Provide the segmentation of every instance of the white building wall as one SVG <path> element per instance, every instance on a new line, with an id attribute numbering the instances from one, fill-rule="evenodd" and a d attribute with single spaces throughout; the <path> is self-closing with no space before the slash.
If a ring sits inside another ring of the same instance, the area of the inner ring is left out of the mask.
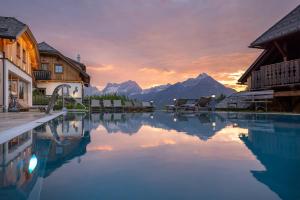
<path id="1" fill-rule="evenodd" d="M 45 88 L 46 90 L 46 95 L 52 95 L 53 92 L 55 88 L 59 85 L 63 84 L 67 84 L 71 86 L 71 88 L 69 90 L 69 95 L 74 98 L 81 99 L 83 94 L 82 93 L 83 86 L 82 83 L 63 82 L 62 82 L 39 82 L 38 84 L 37 82 L 37 87 L 40 88 Z M 75 92 L 76 90 L 77 87 L 77 92 Z M 60 93 L 61 95 L 61 90 Z"/>
<path id="2" fill-rule="evenodd" d="M 3 80 L 4 82 L 3 77 L 4 79 L 3 70 L 3 59 L 2 61 L 3 55 L 1 51 L 0 53 L 0 109 L 2 109 L 3 103 L 4 103 L 3 100 L 3 94 L 4 96 L 3 89 L 4 89 L 3 86 Z M 1 110 L 0 111 L 1 113 Z"/>
<path id="3" fill-rule="evenodd" d="M 28 87 L 27 95 L 28 97 L 28 106 L 31 107 L 32 105 L 32 77 L 20 69 L 8 60 L 4 60 L 4 76 L 2 77 L 5 77 L 4 92 L 4 107 L 7 111 L 9 104 L 9 73 L 13 73 L 18 76 L 24 81 L 25 81 Z"/>

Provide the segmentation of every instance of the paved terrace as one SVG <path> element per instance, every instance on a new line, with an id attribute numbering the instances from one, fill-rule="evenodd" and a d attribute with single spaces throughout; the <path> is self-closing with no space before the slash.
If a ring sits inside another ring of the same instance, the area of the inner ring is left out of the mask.
<path id="1" fill-rule="evenodd" d="M 33 112 L 21 112 L 17 113 L 10 112 L 6 113 L 0 113 L 0 135 L 1 137 L 1 133 L 8 130 L 17 128 L 18 127 L 23 128 L 22 126 L 31 124 L 32 123 L 39 120 L 47 119 L 52 118 L 58 115 L 60 113 L 54 113 L 51 115 L 46 115 L 45 113 Z"/>

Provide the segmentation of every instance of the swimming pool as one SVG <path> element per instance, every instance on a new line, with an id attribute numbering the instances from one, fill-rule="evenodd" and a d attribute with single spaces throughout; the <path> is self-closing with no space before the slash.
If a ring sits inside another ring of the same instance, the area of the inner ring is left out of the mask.
<path id="1" fill-rule="evenodd" d="M 62 116 L 7 141 L 0 141 L 0 199 L 121 199 L 300 199 L 300 116 L 232 113 L 209 113 L 178 115 L 168 113 L 156 112 L 158 113 L 108 114 L 69 114 Z"/>

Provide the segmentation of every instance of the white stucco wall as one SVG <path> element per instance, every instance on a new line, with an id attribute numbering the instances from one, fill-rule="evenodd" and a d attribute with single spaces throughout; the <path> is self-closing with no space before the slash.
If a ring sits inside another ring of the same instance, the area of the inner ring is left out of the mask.
<path id="1" fill-rule="evenodd" d="M 82 98 L 82 87 L 83 87 L 82 83 L 77 83 L 59 82 L 39 82 L 38 84 L 37 82 L 37 87 L 40 88 L 46 88 L 46 95 L 52 95 L 53 92 L 55 88 L 59 85 L 63 84 L 67 84 L 71 86 L 70 90 L 69 88 L 69 93 L 71 97 L 76 98 Z M 74 93 L 76 86 L 78 90 L 78 91 Z M 60 93 L 61 95 L 61 90 Z"/>
<path id="2" fill-rule="evenodd" d="M 3 56 L 2 52 L 0 52 L 0 107 L 3 106 L 3 94 L 4 96 L 3 91 L 3 60 L 1 59 Z"/>
<path id="3" fill-rule="evenodd" d="M 2 77 L 5 77 L 4 92 L 4 105 L 5 109 L 8 109 L 9 101 L 9 79 L 8 77 L 9 73 L 12 73 L 16 75 L 22 79 L 27 84 L 28 88 L 27 92 L 28 100 L 28 106 L 32 107 L 32 77 L 28 75 L 28 74 L 24 72 L 8 60 L 4 60 L 4 76 Z"/>

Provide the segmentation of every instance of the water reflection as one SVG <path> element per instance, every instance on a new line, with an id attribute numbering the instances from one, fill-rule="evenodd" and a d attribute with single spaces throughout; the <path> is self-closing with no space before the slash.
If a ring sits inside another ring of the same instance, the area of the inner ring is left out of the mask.
<path id="1" fill-rule="evenodd" d="M 278 194 L 280 198 L 289 200 L 292 199 L 300 199 L 300 153 L 300 122 L 299 117 L 294 116 L 260 115 L 255 117 L 248 115 L 242 115 L 243 121 L 239 120 L 242 116 L 238 116 L 236 119 L 240 126 L 248 127 L 249 131 L 247 135 L 241 135 L 240 138 L 256 157 L 264 166 L 266 170 L 252 170 L 251 173 L 256 179 L 270 188 L 270 189 Z"/>
<path id="2" fill-rule="evenodd" d="M 222 115 L 214 113 L 188 114 L 174 115 L 174 114 L 158 112 L 159 113 L 128 113 L 126 114 L 122 113 L 110 114 L 112 113 L 96 114 L 91 114 L 91 120 L 93 123 L 92 128 L 96 128 L 100 125 L 104 126 L 108 133 L 115 133 L 120 132 L 125 133 L 131 135 L 136 133 L 145 125 L 166 130 L 174 130 L 178 132 L 182 132 L 190 135 L 194 135 L 198 137 L 202 140 L 207 140 L 215 135 L 219 131 L 229 124 Z"/>
<path id="3" fill-rule="evenodd" d="M 218 171 L 209 171 L 218 155 L 228 154 L 228 157 L 218 157 L 231 163 L 229 157 L 236 159 L 232 153 L 233 149 L 245 157 L 238 157 L 254 164 L 238 165 L 232 168 L 233 173 L 246 166 L 248 170 L 238 175 L 245 178 L 250 177 L 256 180 L 256 185 L 268 197 L 270 191 L 276 193 L 280 199 L 300 199 L 300 139 L 300 118 L 295 116 L 261 115 L 229 113 L 208 113 L 177 115 L 159 112 L 155 113 L 107 114 L 109 113 L 87 115 L 83 114 L 69 114 L 42 125 L 34 130 L 22 134 L 6 141 L 0 141 L 0 199 L 47 199 L 47 196 L 40 196 L 43 189 L 43 181 L 55 176 L 54 174 L 64 168 L 69 167 L 65 179 L 79 174 L 72 171 L 74 163 L 81 165 L 83 158 L 88 156 L 87 148 L 102 152 L 106 151 L 111 152 L 114 148 L 109 146 L 109 142 L 115 142 L 119 145 L 128 146 L 134 146 L 128 141 L 139 139 L 147 140 L 149 142 L 138 145 L 145 151 L 157 148 L 154 154 L 141 154 L 143 158 L 152 155 L 148 158 L 158 157 L 166 151 L 171 155 L 177 155 L 184 160 L 184 167 L 195 176 L 202 175 L 198 179 L 177 181 L 197 185 L 201 188 L 188 186 L 189 190 L 196 197 L 209 195 L 210 190 L 201 190 L 209 181 L 202 183 L 203 179 L 207 179 L 206 175 L 215 181 L 216 187 L 225 187 L 223 180 L 218 178 L 214 173 L 222 174 Z M 85 163 L 79 170 L 86 171 L 96 166 L 101 167 L 95 163 Z M 174 146 L 179 145 L 179 140 L 184 140 L 180 148 L 158 148 L 161 141 L 164 145 Z M 136 173 L 143 169 L 141 161 L 137 167 L 131 162 L 129 167 Z M 177 166 L 173 164 L 169 166 L 162 166 L 162 169 L 175 170 Z M 114 167 L 120 167 L 123 163 L 125 169 L 127 157 L 119 160 L 122 164 Z M 206 158 L 190 166 L 187 164 L 203 157 Z M 246 150 L 256 158 L 250 159 L 245 154 Z M 250 180 L 243 182 L 245 188 L 250 187 Z M 96 169 L 93 175 L 101 174 L 101 170 Z M 178 160 L 168 157 L 171 161 L 178 164 Z M 105 165 L 111 161 L 106 160 L 99 165 Z M 109 180 L 117 178 L 111 173 Z M 230 140 L 219 140 L 220 137 L 226 137 Z M 226 195 L 221 193 L 211 192 L 219 196 Z M 269 190 L 260 187 L 263 183 Z M 105 130 L 102 136 L 98 130 Z M 83 173 L 79 176 L 85 177 L 87 173 Z M 219 165 L 224 165 L 224 161 L 220 161 Z M 72 191 L 75 197 L 78 191 Z M 254 194 L 249 193 L 248 200 Z M 234 141 L 235 149 L 230 141 Z M 140 174 L 141 178 L 148 174 Z M 155 134 L 150 132 L 158 129 Z M 261 164 L 263 167 L 253 167 Z M 231 168 L 226 168 L 228 174 Z M 203 168 L 207 164 L 211 167 Z M 151 168 L 154 172 L 158 168 Z M 163 192 L 168 195 L 168 190 Z M 96 181 L 102 181 L 100 177 Z M 172 190 L 171 194 L 177 194 Z M 276 195 L 271 197 L 276 199 Z"/>
<path id="4" fill-rule="evenodd" d="M 39 199 L 39 195 L 41 188 L 41 179 L 47 177 L 58 168 L 73 159 L 78 157 L 78 162 L 80 162 L 80 156 L 86 154 L 86 147 L 90 140 L 89 132 L 84 130 L 84 115 L 68 115 L 56 119 L 39 127 L 32 131 L 24 133 L 7 141 L 0 142 L 0 193 L 1 199 Z"/>

